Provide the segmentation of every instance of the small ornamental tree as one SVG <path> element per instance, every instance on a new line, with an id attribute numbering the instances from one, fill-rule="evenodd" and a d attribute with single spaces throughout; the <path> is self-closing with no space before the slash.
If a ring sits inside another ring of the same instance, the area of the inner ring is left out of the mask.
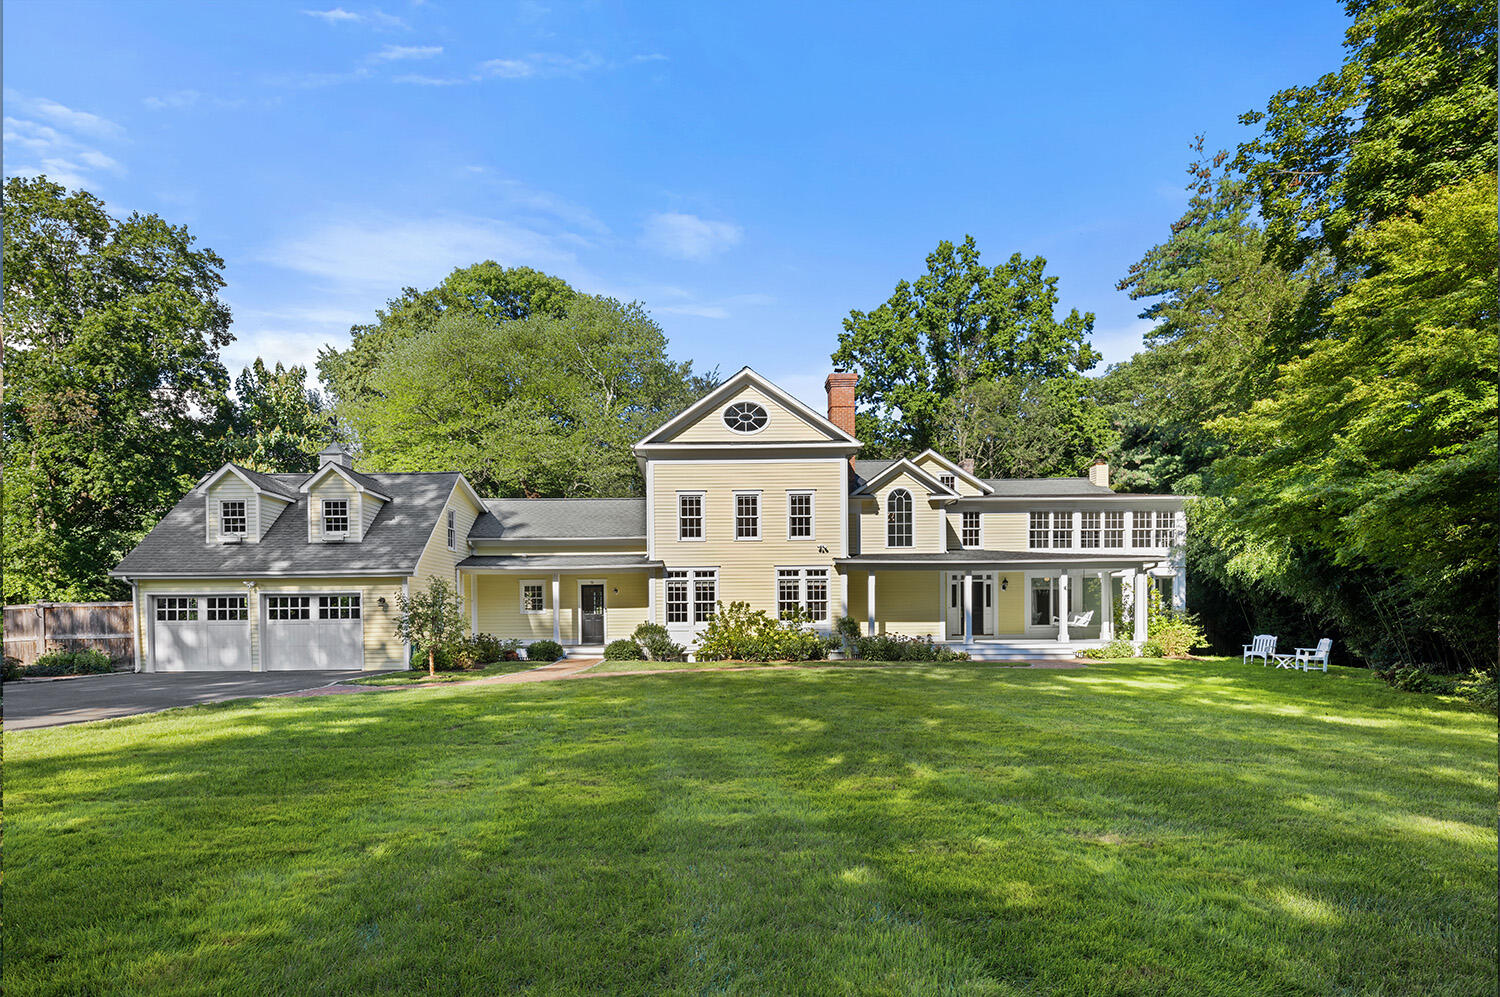
<path id="1" fill-rule="evenodd" d="M 426 655 L 430 675 L 435 675 L 436 654 L 440 650 L 452 652 L 467 639 L 468 627 L 459 605 L 457 594 L 451 585 L 443 579 L 433 578 L 425 590 L 410 596 L 401 593 L 397 597 L 398 614 L 395 624 L 395 632 L 398 639 L 408 642 Z"/>

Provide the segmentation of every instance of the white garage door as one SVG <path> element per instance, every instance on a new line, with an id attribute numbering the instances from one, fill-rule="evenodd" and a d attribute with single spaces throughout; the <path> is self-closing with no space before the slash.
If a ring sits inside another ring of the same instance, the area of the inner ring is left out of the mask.
<path id="1" fill-rule="evenodd" d="M 329 669 L 357 669 L 363 667 L 361 597 L 357 594 L 332 594 L 328 595 L 266 595 L 266 615 L 262 630 L 263 666 L 265 670 Z"/>
<path id="2" fill-rule="evenodd" d="M 246 595 L 200 595 L 196 596 L 160 596 L 155 599 L 153 650 L 155 671 L 245 671 L 251 668 L 248 599 Z"/>

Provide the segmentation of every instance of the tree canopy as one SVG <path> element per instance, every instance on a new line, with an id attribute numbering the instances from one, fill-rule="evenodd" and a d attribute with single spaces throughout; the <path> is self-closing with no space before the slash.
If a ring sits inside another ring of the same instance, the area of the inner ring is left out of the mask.
<path id="1" fill-rule="evenodd" d="M 521 318 L 497 320 L 467 309 L 449 308 L 425 331 L 411 334 L 368 373 L 365 392 L 339 404 L 338 413 L 356 436 L 367 463 L 393 470 L 462 470 L 482 493 L 499 495 L 564 496 L 626 494 L 641 487 L 630 445 L 715 384 L 717 374 L 695 375 L 689 364 L 669 360 L 666 336 L 640 305 L 575 294 L 558 314 L 540 311 Z"/>
<path id="2" fill-rule="evenodd" d="M 1094 367 L 1101 357 L 1088 342 L 1095 316 L 1072 309 L 1060 322 L 1055 316 L 1059 298 L 1056 277 L 1045 274 L 1046 260 L 1014 254 L 1001 265 L 985 267 L 972 235 L 959 244 L 944 240 L 926 259 L 927 270 L 913 281 L 899 280 L 891 297 L 872 311 L 851 310 L 831 360 L 835 365 L 859 370 L 858 401 L 865 407 L 864 424 L 880 449 L 916 452 L 931 447 L 956 446 L 955 457 L 988 459 L 985 447 L 968 452 L 984 439 L 985 427 L 966 420 L 979 411 L 975 392 L 991 392 L 985 385 L 1015 379 L 1009 391 L 1024 393 L 1026 385 L 1075 376 Z"/>

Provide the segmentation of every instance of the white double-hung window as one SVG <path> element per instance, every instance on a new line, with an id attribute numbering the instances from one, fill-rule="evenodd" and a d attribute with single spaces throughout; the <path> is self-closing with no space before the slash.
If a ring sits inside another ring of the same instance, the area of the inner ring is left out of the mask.
<path id="1" fill-rule="evenodd" d="M 778 616 L 785 618 L 799 612 L 808 619 L 815 622 L 826 622 L 829 618 L 829 570 L 825 568 L 780 568 L 776 569 L 777 602 Z"/>
<path id="2" fill-rule="evenodd" d="M 963 511 L 961 515 L 960 541 L 963 548 L 968 549 L 977 549 L 982 547 L 982 514 L 977 511 Z"/>
<path id="3" fill-rule="evenodd" d="M 1073 517 L 1071 512 L 1053 512 L 1052 517 L 1052 548 L 1071 548 L 1073 544 Z"/>
<path id="4" fill-rule="evenodd" d="M 1108 548 L 1120 549 L 1124 547 L 1125 529 L 1123 511 L 1107 511 L 1103 514 L 1103 547 Z"/>
<path id="5" fill-rule="evenodd" d="M 1101 541 L 1100 512 L 1081 512 L 1080 517 L 1080 530 L 1079 547 L 1084 548 L 1100 548 Z"/>
<path id="6" fill-rule="evenodd" d="M 693 573 L 693 623 L 705 623 L 714 616 L 717 599 L 717 569 L 695 569 Z"/>
<path id="7" fill-rule="evenodd" d="M 685 625 L 707 622 L 714 614 L 717 598 L 717 569 L 670 569 L 665 572 L 666 613 L 665 618 L 668 625 Z"/>
<path id="8" fill-rule="evenodd" d="M 349 518 L 348 499 L 325 499 L 322 504 L 322 526 L 324 534 L 340 534 L 347 533 L 349 529 Z"/>
<path id="9" fill-rule="evenodd" d="M 519 584 L 520 592 L 520 613 L 525 614 L 538 614 L 544 612 L 545 606 L 545 582 L 541 580 L 521 580 Z"/>
<path id="10" fill-rule="evenodd" d="M 735 540 L 761 540 L 760 503 L 761 493 L 757 491 L 736 491 L 733 495 L 734 506 Z"/>
<path id="11" fill-rule="evenodd" d="M 1132 533 L 1131 542 L 1133 548 L 1148 548 L 1152 546 L 1153 536 L 1153 512 L 1148 510 L 1134 510 L 1132 520 Z"/>
<path id="12" fill-rule="evenodd" d="M 814 491 L 791 491 L 787 493 L 788 539 L 814 539 L 815 530 Z"/>
<path id="13" fill-rule="evenodd" d="M 242 535 L 246 533 L 248 528 L 248 522 L 246 502 L 242 500 L 222 500 L 220 504 L 219 526 L 221 535 Z"/>
<path id="14" fill-rule="evenodd" d="M 678 541 L 700 541 L 705 540 L 704 492 L 679 492 L 677 497 L 678 501 Z"/>
<path id="15" fill-rule="evenodd" d="M 1043 549 L 1051 546 L 1050 513 L 1033 511 L 1029 515 L 1029 546 L 1033 549 Z"/>

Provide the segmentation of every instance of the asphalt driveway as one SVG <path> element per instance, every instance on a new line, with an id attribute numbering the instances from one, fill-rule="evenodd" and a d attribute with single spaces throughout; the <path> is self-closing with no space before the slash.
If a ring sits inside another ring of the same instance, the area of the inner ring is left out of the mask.
<path id="1" fill-rule="evenodd" d="M 257 697 L 304 690 L 368 673 L 354 670 L 253 673 L 117 673 L 61 679 L 7 682 L 3 689 L 3 726 L 6 731 L 45 727 L 140 714 L 175 707 L 247 697 Z"/>

